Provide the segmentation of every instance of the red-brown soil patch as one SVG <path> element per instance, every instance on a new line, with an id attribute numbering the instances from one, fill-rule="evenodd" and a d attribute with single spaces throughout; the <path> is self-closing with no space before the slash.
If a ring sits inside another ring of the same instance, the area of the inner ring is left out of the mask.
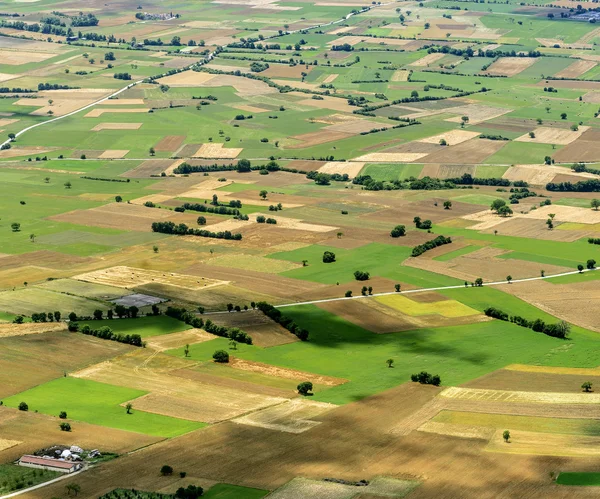
<path id="1" fill-rule="evenodd" d="M 170 152 L 175 151 L 181 146 L 187 135 L 169 135 L 171 136 L 166 136 L 157 143 L 154 147 L 156 151 L 166 151 Z"/>

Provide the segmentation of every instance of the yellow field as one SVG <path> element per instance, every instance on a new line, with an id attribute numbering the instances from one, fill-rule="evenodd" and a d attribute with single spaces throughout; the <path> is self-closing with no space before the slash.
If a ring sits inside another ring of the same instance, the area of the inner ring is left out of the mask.
<path id="1" fill-rule="evenodd" d="M 449 300 L 427 303 L 422 303 L 414 301 L 404 296 L 398 295 L 388 295 L 375 298 L 377 301 L 407 315 L 412 316 L 428 315 L 435 314 L 450 318 L 471 316 L 479 314 L 479 312 L 455 300 Z"/>
<path id="2" fill-rule="evenodd" d="M 503 430 L 498 429 L 484 450 L 490 452 L 500 452 L 504 453 L 537 455 L 579 457 L 598 457 L 600 454 L 600 437 L 540 433 L 536 432 L 520 431 L 511 431 L 511 439 L 510 443 L 504 442 L 502 436 Z"/>

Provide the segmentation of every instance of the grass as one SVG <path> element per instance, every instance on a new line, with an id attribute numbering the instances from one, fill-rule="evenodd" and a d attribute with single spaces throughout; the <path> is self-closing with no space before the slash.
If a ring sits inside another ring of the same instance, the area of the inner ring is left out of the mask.
<path id="1" fill-rule="evenodd" d="M 220 483 L 214 485 L 201 496 L 208 499 L 259 499 L 267 495 L 270 491 L 227 484 Z"/>
<path id="2" fill-rule="evenodd" d="M 55 471 L 33 469 L 12 464 L 2 464 L 0 467 L 0 493 L 4 494 L 36 485 L 54 479 L 63 474 Z"/>
<path id="3" fill-rule="evenodd" d="M 272 258 L 300 263 L 304 260 L 308 260 L 308 266 L 280 273 L 284 276 L 327 284 L 344 283 L 352 282 L 354 278 L 353 273 L 357 270 L 369 272 L 372 277 L 379 276 L 423 287 L 429 287 L 460 284 L 459 280 L 449 277 L 409 267 L 402 267 L 401 262 L 410 256 L 411 249 L 407 247 L 392 246 L 378 243 L 372 243 L 367 245 L 351 250 L 314 245 L 293 251 L 277 253 L 268 257 Z M 322 262 L 323 252 L 331 250 L 336 254 L 336 261 L 328 264 Z"/>
<path id="4" fill-rule="evenodd" d="M 133 319 L 108 319 L 79 322 L 80 327 L 85 324 L 89 325 L 92 328 L 97 328 L 105 326 L 110 327 L 114 332 L 124 334 L 139 334 L 142 338 L 146 338 L 183 331 L 192 328 L 189 325 L 165 315 L 158 316 L 146 316 Z"/>
<path id="5" fill-rule="evenodd" d="M 135 399 L 147 393 L 143 391 L 77 378 L 66 377 L 57 379 L 4 399 L 4 404 L 9 407 L 16 407 L 23 401 L 27 403 L 30 411 L 36 411 L 46 414 L 56 416 L 62 411 L 66 411 L 70 420 L 75 422 L 73 426 L 75 432 L 78 421 L 160 437 L 174 437 L 207 426 L 204 424 L 140 411 L 133 409 L 132 414 L 127 414 L 125 408 L 120 405 L 132 400 L 135 407 Z"/>
<path id="6" fill-rule="evenodd" d="M 560 485 L 583 486 L 600 486 L 600 472 L 561 472 L 556 479 L 556 483 Z"/>
<path id="7" fill-rule="evenodd" d="M 417 316 L 435 314 L 441 315 L 445 317 L 464 317 L 478 314 L 479 312 L 455 300 L 449 300 L 427 303 L 423 303 L 411 300 L 410 298 L 400 295 L 388 295 L 374 298 L 379 302 L 403 313 L 412 316 Z"/>
<path id="8" fill-rule="evenodd" d="M 240 344 L 236 353 L 240 358 L 347 379 L 348 383 L 315 393 L 315 400 L 341 404 L 357 400 L 408 381 L 412 373 L 426 370 L 440 375 L 444 386 L 457 385 L 513 363 L 573 367 L 595 367 L 598 363 L 595 353 L 600 345 L 598 334 L 573 326 L 570 340 L 559 340 L 510 323 L 495 321 L 459 326 L 428 328 L 392 334 L 374 334 L 313 305 L 286 308 L 284 313 L 310 332 L 309 341 L 277 346 L 266 349 Z M 443 291 L 444 295 L 479 311 L 495 303 L 509 314 L 533 318 L 539 317 L 548 322 L 556 322 L 557 319 L 514 297 L 496 289 L 483 287 Z M 190 346 L 190 359 L 198 361 L 208 361 L 215 350 L 228 347 L 227 339 L 220 338 Z M 384 361 L 389 358 L 395 359 L 395 367 L 389 370 Z M 183 348 L 167 352 L 183 358 Z"/>
<path id="9" fill-rule="evenodd" d="M 60 311 L 64 317 L 73 311 L 80 315 L 87 316 L 92 314 L 94 310 L 99 309 L 106 311 L 110 308 L 108 304 L 76 296 L 69 295 L 39 288 L 28 288 L 11 291 L 5 291 L 0 293 L 0 309 L 16 314 L 30 315 L 34 313 L 45 311 Z"/>
<path id="10" fill-rule="evenodd" d="M 552 418 L 498 414 L 479 413 L 443 410 L 432 421 L 443 423 L 460 424 L 471 426 L 480 426 L 501 429 L 509 428 L 516 431 L 530 431 L 546 433 L 596 436 L 600 436 L 600 421 L 588 419 L 570 419 Z"/>

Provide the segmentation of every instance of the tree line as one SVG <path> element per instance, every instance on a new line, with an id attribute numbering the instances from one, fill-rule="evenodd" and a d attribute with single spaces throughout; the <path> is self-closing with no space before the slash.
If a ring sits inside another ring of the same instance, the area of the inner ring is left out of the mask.
<path id="1" fill-rule="evenodd" d="M 233 233 L 227 230 L 225 231 L 213 232 L 208 230 L 192 228 L 183 223 L 177 224 L 171 221 L 167 221 L 163 222 L 153 222 L 151 227 L 153 232 L 177 235 L 190 235 L 202 237 L 231 240 L 242 240 L 242 233 Z"/>
<path id="2" fill-rule="evenodd" d="M 214 323 L 209 319 L 205 321 L 183 307 L 175 307 L 169 306 L 164 314 L 181 321 L 198 329 L 203 329 L 208 332 L 217 336 L 229 338 L 240 343 L 252 344 L 252 337 L 238 328 L 229 328 L 225 326 L 220 326 Z"/>
<path id="3" fill-rule="evenodd" d="M 309 331 L 297 325 L 291 318 L 284 315 L 276 308 L 272 305 L 266 302 L 257 302 L 256 306 L 262 313 L 289 331 L 296 336 L 302 341 L 308 341 L 309 335 Z"/>
<path id="4" fill-rule="evenodd" d="M 549 336 L 564 339 L 568 337 L 570 330 L 570 326 L 567 322 L 563 321 L 553 324 L 548 324 L 538 318 L 532 321 L 520 316 L 510 316 L 505 312 L 494 307 L 489 307 L 484 310 L 486 316 L 513 323 L 519 326 L 531 329 L 536 332 L 540 332 Z"/>
<path id="5" fill-rule="evenodd" d="M 416 257 L 421 255 L 427 251 L 435 248 L 439 246 L 452 243 L 451 238 L 440 235 L 434 239 L 422 244 L 415 246 L 412 250 L 411 256 Z"/>
<path id="6" fill-rule="evenodd" d="M 103 326 L 97 329 L 93 329 L 87 324 L 85 324 L 80 328 L 78 324 L 74 322 L 70 322 L 68 327 L 70 331 L 74 332 L 78 331 L 85 335 L 89 335 L 103 339 L 114 341 L 140 347 L 145 347 L 145 344 L 139 334 L 122 334 L 113 332 L 111 328 L 107 326 Z"/>

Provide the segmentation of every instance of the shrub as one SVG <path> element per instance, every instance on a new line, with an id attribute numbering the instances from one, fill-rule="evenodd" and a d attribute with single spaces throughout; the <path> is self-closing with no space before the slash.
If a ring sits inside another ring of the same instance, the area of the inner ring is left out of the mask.
<path id="1" fill-rule="evenodd" d="M 165 476 L 169 476 L 173 474 L 173 469 L 171 466 L 167 465 L 163 465 L 160 470 L 161 475 Z"/>
<path id="2" fill-rule="evenodd" d="M 71 431 L 71 427 L 70 423 L 66 422 L 61 422 L 59 425 L 61 431 L 69 432 Z"/>
<path id="3" fill-rule="evenodd" d="M 370 278 L 370 274 L 371 273 L 358 270 L 354 272 L 354 276 L 356 280 L 360 281 L 364 281 L 369 279 Z"/>
<path id="4" fill-rule="evenodd" d="M 301 382 L 297 387 L 298 393 L 304 396 L 307 396 L 313 389 L 313 384 L 310 382 Z"/>
<path id="5" fill-rule="evenodd" d="M 332 263 L 336 261 L 336 256 L 333 252 L 329 251 L 325 251 L 322 259 L 324 264 L 325 263 Z"/>
<path id="6" fill-rule="evenodd" d="M 18 409 L 21 411 L 28 411 L 28 404 L 25 402 L 20 402 L 18 406 Z"/>
<path id="7" fill-rule="evenodd" d="M 406 229 L 404 225 L 398 225 L 391 230 L 390 236 L 394 238 L 395 238 L 403 236 L 406 234 Z"/>
<path id="8" fill-rule="evenodd" d="M 218 350 L 213 353 L 213 358 L 215 362 L 222 363 L 228 363 L 229 361 L 229 355 L 227 351 L 223 350 Z"/>
<path id="9" fill-rule="evenodd" d="M 431 375 L 425 371 L 419 372 L 421 373 L 411 375 L 411 380 L 414 382 L 418 382 L 422 384 L 430 384 L 438 387 L 441 383 L 441 379 L 439 375 Z"/>

